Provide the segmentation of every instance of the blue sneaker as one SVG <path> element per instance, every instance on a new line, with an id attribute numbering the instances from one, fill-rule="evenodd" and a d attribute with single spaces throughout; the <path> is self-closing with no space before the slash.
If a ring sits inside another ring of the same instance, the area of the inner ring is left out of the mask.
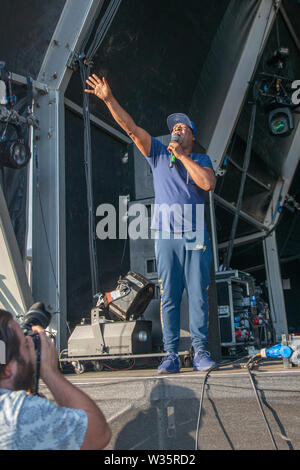
<path id="1" fill-rule="evenodd" d="M 217 363 L 212 360 L 208 351 L 204 350 L 200 350 L 195 354 L 194 358 L 193 363 L 194 370 L 199 371 L 205 371 L 217 366 Z"/>
<path id="2" fill-rule="evenodd" d="M 162 359 L 161 363 L 158 368 L 158 374 L 169 373 L 179 373 L 180 366 L 179 363 L 178 355 L 174 353 L 170 352 L 169 351 L 163 359 Z"/>

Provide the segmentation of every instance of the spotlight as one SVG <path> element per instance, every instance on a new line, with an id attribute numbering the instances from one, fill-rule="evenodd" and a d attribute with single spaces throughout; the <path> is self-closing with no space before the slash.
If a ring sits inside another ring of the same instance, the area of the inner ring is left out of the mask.
<path id="1" fill-rule="evenodd" d="M 2 135 L 0 143 L 0 166 L 8 167 L 15 169 L 19 169 L 27 165 L 30 159 L 30 150 L 24 139 L 20 138 L 20 132 L 16 126 L 9 125 L 6 130 Z"/>
<path id="2" fill-rule="evenodd" d="M 276 108 L 269 112 L 269 128 L 272 135 L 281 136 L 287 136 L 291 134 L 294 128 L 294 119 L 290 108 L 284 107 Z"/>
<path id="3" fill-rule="evenodd" d="M 267 61 L 267 65 L 271 67 L 274 67 L 278 69 L 284 69 L 286 66 L 287 62 L 289 58 L 289 49 L 285 47 L 279 47 Z"/>

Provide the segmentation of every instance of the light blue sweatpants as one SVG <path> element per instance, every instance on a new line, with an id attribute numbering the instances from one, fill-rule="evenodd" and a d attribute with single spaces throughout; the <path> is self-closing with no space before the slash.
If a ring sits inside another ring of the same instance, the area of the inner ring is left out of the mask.
<path id="1" fill-rule="evenodd" d="M 193 348 L 196 353 L 200 349 L 205 349 L 208 341 L 208 290 L 210 282 L 210 272 L 212 257 L 209 236 L 205 229 L 204 235 L 197 232 L 184 232 L 179 240 L 175 238 L 177 234 L 168 234 L 169 239 L 164 239 L 165 232 L 155 232 L 155 249 L 158 275 L 161 291 L 161 318 L 164 347 L 165 352 L 178 352 L 180 333 L 180 307 L 184 288 L 186 289 L 189 305 L 189 322 Z"/>

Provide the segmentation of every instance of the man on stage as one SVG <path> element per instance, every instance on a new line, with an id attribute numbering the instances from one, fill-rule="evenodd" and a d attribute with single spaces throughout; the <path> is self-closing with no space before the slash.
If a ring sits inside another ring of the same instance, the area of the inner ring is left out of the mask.
<path id="1" fill-rule="evenodd" d="M 105 78 L 101 79 L 94 73 L 86 82 L 91 88 L 84 91 L 95 95 L 104 102 L 115 120 L 128 135 L 145 157 L 152 169 L 155 193 L 155 209 L 151 227 L 155 232 L 155 249 L 158 275 L 161 291 L 161 318 L 165 355 L 158 369 L 158 373 L 178 373 L 180 369 L 178 354 L 180 334 L 180 307 L 183 291 L 185 287 L 189 302 L 190 333 L 195 354 L 193 361 L 194 370 L 204 371 L 216 366 L 206 348 L 208 341 L 208 290 L 210 282 L 211 252 L 209 236 L 204 221 L 205 192 L 213 189 L 215 184 L 215 176 L 210 158 L 206 155 L 191 152 L 197 135 L 194 123 L 184 113 L 176 113 L 169 116 L 167 122 L 171 135 L 171 140 L 168 146 L 164 145 L 135 123 L 131 116 L 123 109 L 115 98 Z M 168 212 L 168 208 L 175 209 Z"/>

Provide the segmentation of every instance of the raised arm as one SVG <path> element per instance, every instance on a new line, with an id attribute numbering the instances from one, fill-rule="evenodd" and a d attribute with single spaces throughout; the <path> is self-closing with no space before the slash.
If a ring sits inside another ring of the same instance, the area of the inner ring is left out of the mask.
<path id="1" fill-rule="evenodd" d="M 105 78 L 100 79 L 96 74 L 94 74 L 88 78 L 86 82 L 92 89 L 85 89 L 85 92 L 93 94 L 103 101 L 106 105 L 114 119 L 133 141 L 144 156 L 148 156 L 150 154 L 151 146 L 151 137 L 149 133 L 137 125 L 132 118 L 120 105 L 113 95 L 109 85 Z"/>

